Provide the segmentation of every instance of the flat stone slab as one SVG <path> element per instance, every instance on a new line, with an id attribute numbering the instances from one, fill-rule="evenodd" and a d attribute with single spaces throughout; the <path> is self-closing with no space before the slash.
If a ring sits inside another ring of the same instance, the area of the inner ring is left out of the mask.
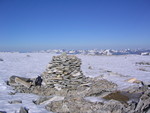
<path id="1" fill-rule="evenodd" d="M 32 84 L 21 79 L 17 77 L 15 78 L 15 82 L 24 86 L 28 88 L 30 88 Z"/>

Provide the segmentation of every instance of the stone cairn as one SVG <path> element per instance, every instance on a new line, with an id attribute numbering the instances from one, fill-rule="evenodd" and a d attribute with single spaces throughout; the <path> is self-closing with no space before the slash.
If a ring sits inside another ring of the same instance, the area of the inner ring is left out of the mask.
<path id="1" fill-rule="evenodd" d="M 61 88 L 59 89 L 66 88 L 74 88 L 84 83 L 86 78 L 83 74 L 80 68 L 81 68 L 81 60 L 75 56 L 73 55 L 67 55 L 66 53 L 62 53 L 64 54 L 57 56 L 53 56 L 52 60 L 48 65 L 45 72 L 42 75 L 43 80 L 46 85 L 46 86 L 50 87 L 54 87 L 58 89 Z"/>

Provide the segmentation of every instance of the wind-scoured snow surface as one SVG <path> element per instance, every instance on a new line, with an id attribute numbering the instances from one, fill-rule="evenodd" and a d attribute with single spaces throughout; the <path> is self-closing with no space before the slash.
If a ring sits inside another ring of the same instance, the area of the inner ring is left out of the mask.
<path id="1" fill-rule="evenodd" d="M 32 78 L 36 77 L 42 73 L 45 69 L 47 65 L 51 60 L 52 56 L 56 56 L 56 54 L 46 53 L 0 53 L 0 58 L 4 60 L 0 62 L 0 111 L 5 111 L 8 113 L 13 113 L 18 112 L 21 106 L 29 109 L 29 113 L 46 113 L 49 111 L 46 111 L 42 105 L 36 105 L 31 102 L 39 97 L 39 96 L 31 94 L 23 94 L 19 93 L 14 95 L 9 95 L 10 92 L 13 92 L 12 88 L 6 85 L 6 81 L 10 78 L 9 77 L 13 75 L 25 77 Z M 101 79 L 106 79 L 111 81 L 117 84 L 119 89 L 125 88 L 136 84 L 132 84 L 125 81 L 126 80 L 134 77 L 142 81 L 147 84 L 150 83 L 150 65 L 141 65 L 136 62 L 150 62 L 150 56 L 131 55 L 111 56 L 95 56 L 81 55 L 77 55 L 82 61 L 82 70 L 85 76 L 94 77 L 100 76 L 98 77 Z M 12 100 L 22 100 L 22 104 L 10 104 L 7 102 Z"/>
<path id="2" fill-rule="evenodd" d="M 5 61 L 1 61 L 0 64 L 0 111 L 5 111 L 8 113 L 13 113 L 17 112 L 18 113 L 21 106 L 26 108 L 29 109 L 29 113 L 47 113 L 49 112 L 44 109 L 44 106 L 38 106 L 31 102 L 39 97 L 37 95 L 29 94 L 21 94 L 10 95 L 7 93 L 12 92 L 13 92 L 12 88 L 6 85 L 5 81 L 7 81 L 8 80 L 10 76 L 14 75 L 19 76 L 31 78 L 37 77 L 39 75 L 45 70 L 46 66 L 51 59 L 53 55 L 51 54 L 47 54 L 33 53 L 35 54 L 29 53 L 30 54 L 24 53 L 0 53 L 0 58 L 1 58 Z M 12 101 L 10 100 L 22 100 L 22 104 L 9 104 L 8 101 Z"/>

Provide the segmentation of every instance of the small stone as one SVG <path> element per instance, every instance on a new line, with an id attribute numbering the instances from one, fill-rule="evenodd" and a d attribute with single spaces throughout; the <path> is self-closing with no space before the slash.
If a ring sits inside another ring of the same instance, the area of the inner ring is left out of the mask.
<path id="1" fill-rule="evenodd" d="M 62 88 L 62 85 L 56 84 L 54 84 L 54 88 L 58 90 L 59 92 Z"/>
<path id="2" fill-rule="evenodd" d="M 71 75 L 75 77 L 77 76 L 80 76 L 81 74 L 82 73 L 78 72 L 74 74 Z"/>
<path id="3" fill-rule="evenodd" d="M 137 83 L 138 84 L 142 82 L 143 81 L 138 80 L 135 78 L 131 78 L 127 80 L 124 80 L 130 83 Z"/>
<path id="4" fill-rule="evenodd" d="M 0 61 L 4 61 L 1 57 L 0 60 Z"/>
<path id="5" fill-rule="evenodd" d="M 32 57 L 30 55 L 26 55 L 28 57 Z"/>
<path id="6" fill-rule="evenodd" d="M 52 70 L 48 70 L 47 73 L 49 74 L 53 73 Z"/>
<path id="7" fill-rule="evenodd" d="M 15 95 L 17 93 L 15 92 L 10 92 L 7 94 L 11 95 Z"/>
<path id="8" fill-rule="evenodd" d="M 35 100 L 33 100 L 33 103 L 37 105 L 39 105 L 43 103 L 45 101 L 53 97 L 40 97 L 39 99 Z"/>
<path id="9" fill-rule="evenodd" d="M 7 103 L 14 104 L 19 104 L 23 102 L 20 100 L 12 100 L 14 101 L 10 101 Z"/>
<path id="10" fill-rule="evenodd" d="M 69 112 L 69 109 L 67 105 L 65 104 L 63 104 L 62 107 L 62 109 L 63 107 L 62 112 L 66 113 Z"/>
<path id="11" fill-rule="evenodd" d="M 37 100 L 32 102 L 34 102 L 34 103 L 39 105 L 44 104 L 46 105 L 52 102 L 64 100 L 64 97 L 60 96 L 54 96 L 52 97 L 41 97 Z"/>
<path id="12" fill-rule="evenodd" d="M 23 107 L 21 107 L 19 113 L 29 113 L 27 108 Z"/>
<path id="13" fill-rule="evenodd" d="M 88 69 L 92 69 L 91 65 L 90 67 L 89 65 Z"/>

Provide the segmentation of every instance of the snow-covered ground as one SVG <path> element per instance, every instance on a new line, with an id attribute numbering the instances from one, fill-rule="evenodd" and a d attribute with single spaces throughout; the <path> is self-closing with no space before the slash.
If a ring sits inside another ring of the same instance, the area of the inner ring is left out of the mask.
<path id="1" fill-rule="evenodd" d="M 9 77 L 13 75 L 33 78 L 31 77 L 36 77 L 42 73 L 45 69 L 47 65 L 51 60 L 52 56 L 56 55 L 57 54 L 45 53 L 0 53 L 0 58 L 4 60 L 0 62 L 0 111 L 5 111 L 9 113 L 13 113 L 18 112 L 21 106 L 28 108 L 30 113 L 45 113 L 47 112 L 42 105 L 38 105 L 38 106 L 31 102 L 39 97 L 37 95 L 29 94 L 21 94 L 9 95 L 10 92 L 13 92 L 12 88 L 6 85 L 5 80 L 6 82 L 9 78 Z M 107 56 L 95 56 L 81 55 L 77 55 L 82 61 L 82 70 L 84 74 L 85 75 L 91 77 L 101 76 L 100 78 L 109 80 L 114 82 L 119 85 L 118 86 L 119 89 L 128 87 L 134 84 L 132 84 L 125 81 L 126 80 L 134 77 L 145 82 L 146 83 L 150 83 L 150 65 L 140 65 L 135 62 L 150 62 L 150 56 L 130 55 Z M 15 100 L 19 100 L 17 99 L 22 100 L 22 104 L 9 104 L 8 101 Z M 89 68 L 90 65 L 90 70 Z"/>

